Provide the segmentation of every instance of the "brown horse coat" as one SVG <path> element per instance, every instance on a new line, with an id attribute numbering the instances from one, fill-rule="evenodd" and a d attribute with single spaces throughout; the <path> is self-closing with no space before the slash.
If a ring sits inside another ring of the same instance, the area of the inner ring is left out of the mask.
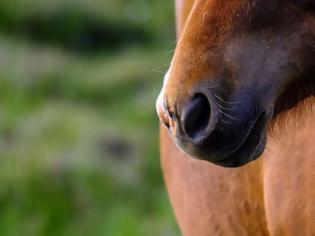
<path id="1" fill-rule="evenodd" d="M 194 159 L 178 149 L 171 140 L 166 128 L 161 125 L 161 162 L 168 191 L 176 217 L 183 235 L 190 236 L 229 235 L 301 235 L 310 236 L 315 235 L 315 129 L 315 97 L 309 94 L 304 100 L 294 101 L 294 107 L 281 108 L 281 112 L 271 120 L 269 126 L 267 144 L 263 155 L 260 159 L 245 166 L 235 169 L 227 169 L 213 165 L 207 162 Z M 190 14 L 190 25 L 194 22 L 193 16 L 196 16 L 196 5 L 193 0 L 177 0 L 176 4 L 177 12 L 177 28 L 179 36 L 187 30 L 186 20 Z M 189 51 L 191 58 L 195 57 L 194 51 Z M 172 62 L 173 66 L 177 63 L 178 58 Z M 176 88 L 171 88 L 175 91 L 168 92 L 176 94 Z M 177 48 L 177 54 L 186 52 L 179 52 L 180 48 Z M 181 46 L 186 42 L 181 41 Z"/>

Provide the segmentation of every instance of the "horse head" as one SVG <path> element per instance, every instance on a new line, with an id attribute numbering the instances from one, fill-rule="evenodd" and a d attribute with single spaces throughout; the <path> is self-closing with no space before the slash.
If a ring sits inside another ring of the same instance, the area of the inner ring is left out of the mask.
<path id="1" fill-rule="evenodd" d="M 258 158 L 264 151 L 267 138 L 268 128 L 270 121 L 282 112 L 289 109 L 303 99 L 314 94 L 315 83 L 313 78 L 315 59 L 315 25 L 314 8 L 315 4 L 313 0 L 195 0 L 194 4 L 181 34 L 169 69 L 165 76 L 164 84 L 157 101 L 157 108 L 160 119 L 167 126 L 174 141 L 180 149 L 193 156 L 226 167 L 238 167 Z"/>

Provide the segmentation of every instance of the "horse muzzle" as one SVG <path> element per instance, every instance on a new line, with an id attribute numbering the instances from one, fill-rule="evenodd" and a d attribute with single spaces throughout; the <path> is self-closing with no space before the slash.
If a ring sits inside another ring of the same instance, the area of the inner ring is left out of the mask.
<path id="1" fill-rule="evenodd" d="M 203 160 L 225 167 L 238 167 L 246 164 L 251 161 L 255 160 L 261 155 L 265 148 L 266 142 L 266 130 L 267 124 L 272 112 L 267 112 L 259 103 L 259 99 L 256 93 L 251 93 L 247 99 L 238 99 L 247 91 L 240 91 L 227 95 L 200 85 L 194 94 L 183 102 L 174 104 L 168 104 L 167 100 L 162 91 L 157 102 L 157 109 L 160 119 L 169 130 L 172 138 L 175 143 L 181 150 L 194 157 Z"/>

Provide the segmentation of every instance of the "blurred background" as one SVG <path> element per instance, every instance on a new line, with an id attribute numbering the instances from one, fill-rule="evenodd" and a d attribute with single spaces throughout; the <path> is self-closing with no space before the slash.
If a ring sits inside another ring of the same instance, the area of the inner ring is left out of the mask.
<path id="1" fill-rule="evenodd" d="M 0 189 L 0 235 L 39 235 L 140 236 L 157 235 L 170 236 L 179 235 L 164 187 L 159 163 L 158 120 L 155 111 L 155 99 L 161 87 L 163 75 L 169 63 L 175 43 L 173 1 L 166 0 L 12 0 L 0 2 Z"/>

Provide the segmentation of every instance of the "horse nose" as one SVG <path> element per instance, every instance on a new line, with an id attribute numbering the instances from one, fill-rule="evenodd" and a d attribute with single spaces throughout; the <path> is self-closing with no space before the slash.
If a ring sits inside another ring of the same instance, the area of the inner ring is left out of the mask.
<path id="1" fill-rule="evenodd" d="M 183 129 L 185 133 L 192 141 L 196 141 L 203 137 L 206 129 L 207 128 L 210 121 L 211 115 L 211 107 L 208 98 L 203 94 L 196 94 L 183 108 L 181 114 L 181 124 Z"/>

